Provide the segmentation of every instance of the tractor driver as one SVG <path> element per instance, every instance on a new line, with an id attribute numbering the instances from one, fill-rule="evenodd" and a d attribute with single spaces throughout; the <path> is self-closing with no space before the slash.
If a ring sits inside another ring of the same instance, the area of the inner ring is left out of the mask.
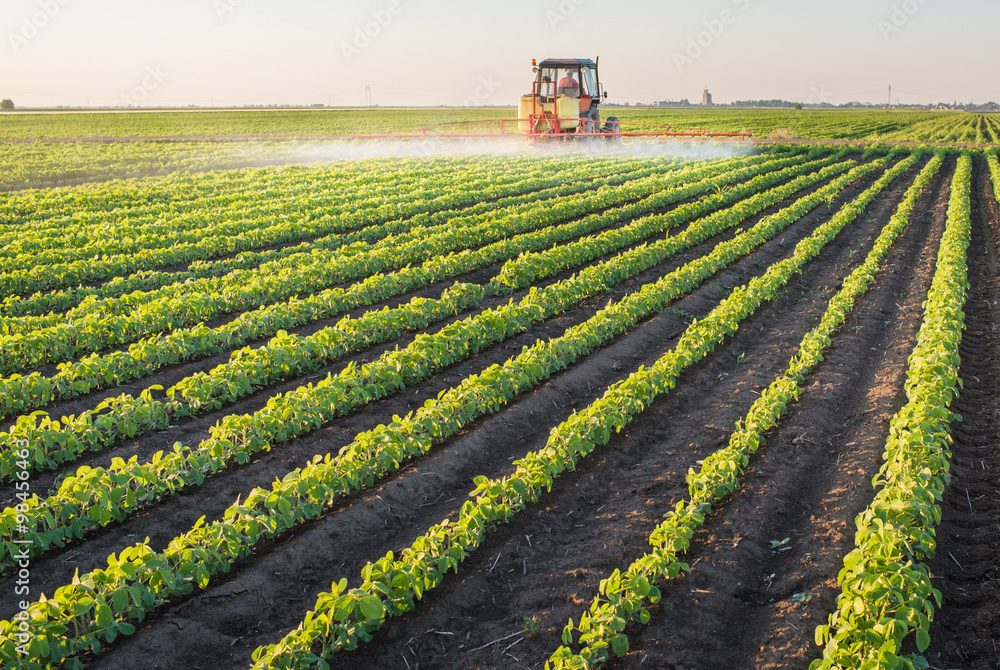
<path id="1" fill-rule="evenodd" d="M 568 97 L 575 98 L 579 97 L 580 87 L 571 70 L 559 81 L 557 89 L 559 94 Z"/>

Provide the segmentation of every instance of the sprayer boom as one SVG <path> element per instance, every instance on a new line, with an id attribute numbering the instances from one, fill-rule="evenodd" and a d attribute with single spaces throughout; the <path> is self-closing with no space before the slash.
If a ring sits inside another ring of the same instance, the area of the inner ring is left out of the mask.
<path id="1" fill-rule="evenodd" d="M 684 138 L 689 139 L 746 139 L 752 137 L 749 132 L 727 133 L 712 132 L 705 128 L 685 128 L 668 125 L 653 125 L 624 122 L 612 115 L 601 121 L 600 105 L 609 97 L 601 84 L 598 68 L 599 59 L 546 59 L 539 64 L 533 59 L 532 66 L 535 76 L 529 93 L 519 97 L 518 118 L 458 123 L 380 134 L 356 134 L 348 137 L 355 140 L 394 139 L 486 139 L 520 137 L 533 141 L 568 141 L 581 140 L 619 142 L 627 138 L 662 139 Z"/>

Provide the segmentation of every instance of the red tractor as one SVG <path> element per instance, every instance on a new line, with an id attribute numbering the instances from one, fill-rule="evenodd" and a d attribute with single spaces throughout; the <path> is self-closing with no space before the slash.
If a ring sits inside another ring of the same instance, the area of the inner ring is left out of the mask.
<path id="1" fill-rule="evenodd" d="M 351 134 L 352 139 L 418 139 L 423 138 L 456 139 L 526 137 L 530 140 L 597 138 L 618 141 L 622 138 L 636 138 L 648 140 L 678 138 L 702 139 L 715 138 L 750 138 L 750 133 L 716 133 L 704 128 L 681 128 L 668 125 L 643 125 L 629 121 L 624 124 L 615 117 L 608 117 L 602 125 L 599 107 L 609 94 L 601 87 L 597 60 L 567 59 L 532 60 L 535 76 L 530 93 L 520 97 L 517 118 L 466 122 L 373 135 Z"/>
<path id="2" fill-rule="evenodd" d="M 578 137 L 600 135 L 609 138 L 620 138 L 620 125 L 617 118 L 610 116 L 602 127 L 599 106 L 608 94 L 601 87 L 597 62 L 587 59 L 546 59 L 539 65 L 534 59 L 532 63 L 535 76 L 531 93 L 521 97 L 519 105 L 519 132 L 534 135 L 572 135 Z"/>

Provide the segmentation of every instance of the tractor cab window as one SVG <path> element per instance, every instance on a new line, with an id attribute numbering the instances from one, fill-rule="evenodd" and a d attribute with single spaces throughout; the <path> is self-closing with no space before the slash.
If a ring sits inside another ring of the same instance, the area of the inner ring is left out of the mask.
<path id="1" fill-rule="evenodd" d="M 558 95 L 574 98 L 580 97 L 580 74 L 579 69 L 557 69 L 558 78 L 557 91 Z"/>
<path id="2" fill-rule="evenodd" d="M 538 79 L 538 95 L 544 98 L 551 98 L 555 97 L 556 84 L 557 80 L 557 70 L 552 68 L 544 68 L 539 72 Z"/>
<path id="3" fill-rule="evenodd" d="M 558 96 L 577 98 L 583 96 L 596 97 L 597 92 L 593 68 L 570 67 L 572 68 L 544 68 L 539 70 L 536 82 L 539 96 L 543 98 L 554 98 Z"/>
<path id="4" fill-rule="evenodd" d="M 597 88 L 594 68 L 588 68 L 583 69 L 582 91 L 580 95 L 596 99 L 599 98 L 599 93 Z"/>

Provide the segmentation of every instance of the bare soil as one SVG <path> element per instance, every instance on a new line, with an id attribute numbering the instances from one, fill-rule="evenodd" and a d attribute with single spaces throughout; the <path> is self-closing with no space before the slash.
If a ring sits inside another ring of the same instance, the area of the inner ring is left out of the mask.
<path id="1" fill-rule="evenodd" d="M 969 258 L 969 280 L 971 285 L 966 304 L 966 329 L 961 347 L 963 392 L 953 408 L 964 420 L 952 425 L 952 479 L 942 502 L 942 520 L 937 532 L 938 547 L 935 559 L 930 562 L 935 587 L 942 592 L 943 606 L 932 626 L 932 645 L 925 655 L 933 667 L 941 669 L 995 670 L 1000 667 L 1000 451 L 996 448 L 1000 441 L 1000 333 L 1000 217 L 986 165 L 978 161 L 974 178 L 973 227 Z"/>
<path id="2" fill-rule="evenodd" d="M 955 159 L 950 157 L 923 197 L 876 279 L 836 338 L 825 360 L 808 378 L 806 392 L 752 459 L 741 490 L 722 503 L 695 537 L 686 558 L 693 572 L 668 583 L 647 627 L 630 627 L 631 652 L 610 662 L 609 668 L 783 668 L 803 670 L 819 654 L 812 633 L 833 608 L 842 558 L 853 545 L 853 518 L 872 501 L 871 477 L 879 466 L 890 419 L 904 402 L 903 384 L 945 220 Z M 795 279 L 784 294 L 746 321 L 735 336 L 680 377 L 676 390 L 660 398 L 613 440 L 555 483 L 550 493 L 488 537 L 484 545 L 410 614 L 388 622 L 370 643 L 332 659 L 332 668 L 540 668 L 558 645 L 562 626 L 587 608 L 602 579 L 644 553 L 649 532 L 686 492 L 687 470 L 724 444 L 761 390 L 782 373 L 803 335 L 816 324 L 841 282 L 865 257 L 920 167 L 896 180 Z M 136 632 L 86 661 L 92 668 L 246 669 L 257 646 L 276 641 L 298 623 L 332 581 L 345 577 L 355 586 L 365 563 L 407 546 L 429 526 L 456 514 L 478 475 L 501 476 L 511 471 L 511 461 L 543 446 L 552 428 L 642 365 L 650 365 L 672 347 L 692 319 L 708 313 L 731 289 L 762 273 L 879 176 L 871 175 L 660 313 L 367 491 L 345 499 L 318 521 L 279 539 L 190 597 L 171 603 Z M 962 349 L 965 390 L 957 409 L 966 419 L 955 427 L 954 479 L 944 500 L 939 552 L 932 566 L 946 597 L 927 657 L 940 668 L 998 668 L 991 650 L 998 626 L 996 549 L 1000 533 L 1000 458 L 991 447 L 1000 435 L 1000 342 L 997 248 L 1000 222 L 984 163 L 977 158 L 967 335 Z M 339 449 L 357 434 L 409 409 L 541 337 L 555 337 L 608 303 L 708 251 L 705 244 L 509 341 L 488 349 L 404 393 L 380 401 L 161 503 L 135 519 L 96 532 L 88 540 L 38 559 L 31 568 L 50 589 L 104 563 L 107 554 L 146 537 L 159 549 L 202 515 L 215 519 L 241 493 L 269 482 L 316 454 Z M 98 465 L 113 455 L 146 454 L 175 440 L 198 440 L 220 416 L 208 415 L 82 461 Z M 252 411 L 273 394 L 301 384 L 295 379 L 226 409 L 224 413 Z M 218 362 L 212 359 L 164 371 L 149 383 L 160 383 Z M 11 578 L 0 579 L 0 617 L 12 615 Z M 332 371 L 408 341 L 404 338 L 330 365 Z M 464 279 L 485 282 L 496 267 Z"/>

